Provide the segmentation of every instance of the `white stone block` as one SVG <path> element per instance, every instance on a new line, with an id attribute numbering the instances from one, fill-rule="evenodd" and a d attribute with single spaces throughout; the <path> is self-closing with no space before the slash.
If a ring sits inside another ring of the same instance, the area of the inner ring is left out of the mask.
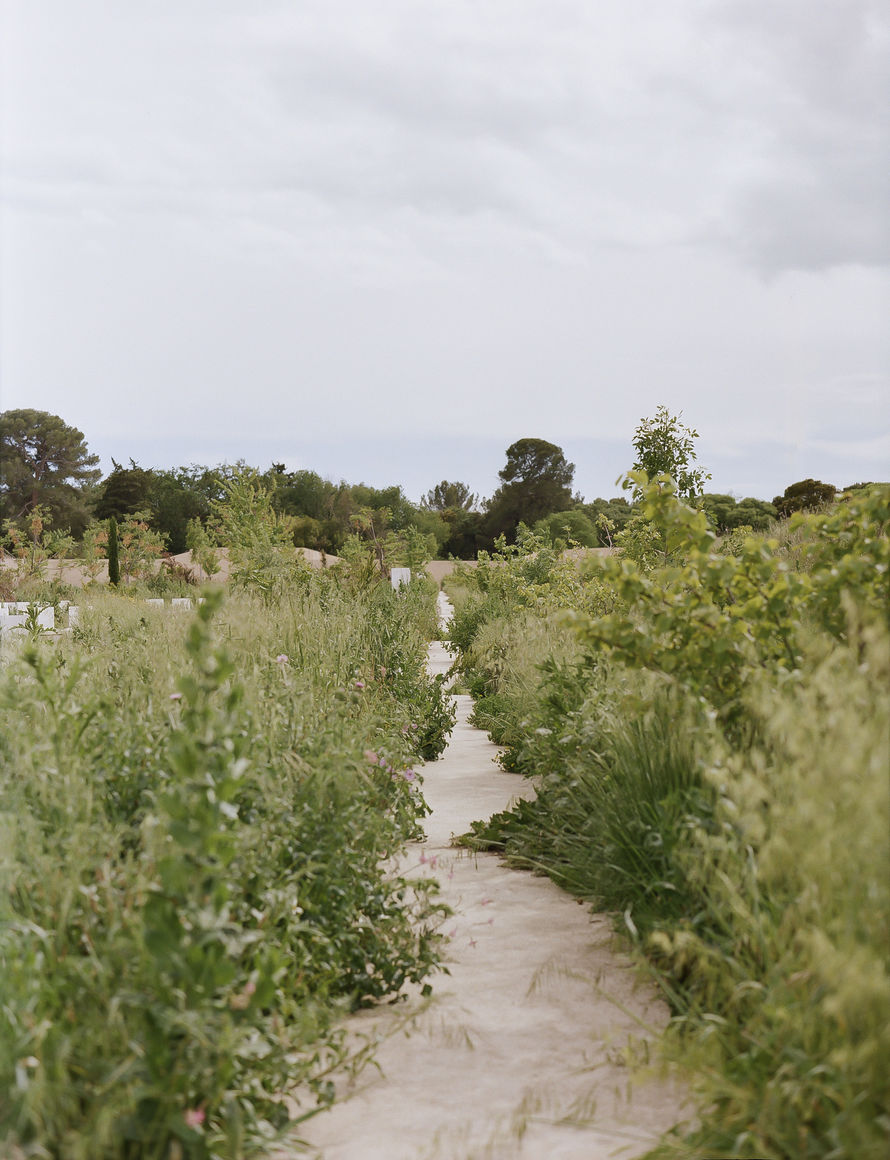
<path id="1" fill-rule="evenodd" d="M 409 568 L 401 567 L 391 568 L 391 582 L 393 589 L 397 590 L 403 585 L 408 586 L 411 581 L 411 572 Z"/>
<path id="2" fill-rule="evenodd" d="M 68 625 L 70 629 L 78 626 L 80 622 L 80 608 L 69 604 L 68 611 Z"/>
<path id="3" fill-rule="evenodd" d="M 158 607 L 163 609 L 165 606 L 165 602 L 163 598 L 146 598 L 144 602 L 148 605 L 154 607 Z"/>
<path id="4" fill-rule="evenodd" d="M 40 627 L 49 631 L 54 631 L 55 627 L 55 612 L 54 607 L 50 605 L 40 610 L 37 616 L 37 623 Z"/>
<path id="5" fill-rule="evenodd" d="M 173 598 L 171 602 L 172 608 L 179 611 L 190 611 L 192 607 L 192 602 L 190 598 Z"/>

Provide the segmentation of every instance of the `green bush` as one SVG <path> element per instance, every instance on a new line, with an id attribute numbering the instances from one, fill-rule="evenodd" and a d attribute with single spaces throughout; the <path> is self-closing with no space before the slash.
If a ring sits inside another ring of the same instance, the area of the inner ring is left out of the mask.
<path id="1" fill-rule="evenodd" d="M 630 552 L 603 562 L 591 593 L 560 589 L 577 642 L 574 655 L 555 631 L 552 654 L 530 626 L 553 624 L 519 584 L 501 584 L 502 609 L 473 634 L 460 660 L 477 699 L 477 715 L 507 747 L 503 764 L 535 778 L 538 797 L 473 828 L 465 843 L 496 849 L 615 914 L 616 922 L 645 954 L 674 1012 L 667 1043 L 700 1092 L 698 1128 L 666 1140 L 660 1156 L 848 1160 L 885 1156 L 890 1145 L 890 969 L 890 797 L 886 775 L 890 764 L 890 558 L 888 490 L 880 487 L 855 492 L 820 514 L 795 516 L 779 537 L 765 539 L 739 531 L 718 546 L 702 514 L 677 501 L 671 481 L 640 479 L 639 546 L 645 530 L 657 553 Z"/>
<path id="2" fill-rule="evenodd" d="M 82 626 L 56 645 L 39 642 L 0 675 L 0 1152 L 81 1160 L 240 1157 L 262 1150 L 288 1120 L 284 1094 L 298 1100 L 305 1116 L 332 1099 L 331 1074 L 359 1062 L 337 1025 L 343 1010 L 397 997 L 406 980 L 422 984 L 437 967 L 441 908 L 429 881 L 412 881 L 384 869 L 427 812 L 413 762 L 447 733 L 440 685 L 426 676 L 424 631 L 430 613 L 421 594 L 402 600 L 383 583 L 354 594 L 331 576 L 314 575 L 273 605 L 268 591 L 220 600 L 210 592 L 195 616 L 160 613 L 122 595 L 97 594 L 83 609 Z"/>

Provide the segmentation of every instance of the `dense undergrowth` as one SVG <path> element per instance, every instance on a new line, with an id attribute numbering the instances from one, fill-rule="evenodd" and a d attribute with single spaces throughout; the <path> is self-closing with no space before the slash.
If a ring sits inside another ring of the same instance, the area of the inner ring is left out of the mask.
<path id="1" fill-rule="evenodd" d="M 207 598 L 194 615 L 161 611 L 123 594 L 86 597 L 79 626 L 63 640 L 31 642 L 0 676 L 0 1155 L 68 1160 L 175 1160 L 246 1156 L 267 1145 L 285 1124 L 331 1101 L 335 1072 L 362 1064 L 364 1052 L 347 1045 L 337 1021 L 346 1009 L 395 998 L 407 981 L 422 985 L 438 969 L 440 906 L 430 880 L 412 880 L 386 869 L 386 862 L 416 831 L 426 811 L 414 763 L 440 753 L 453 720 L 440 683 L 425 674 L 426 641 L 435 628 L 433 592 L 421 583 L 398 595 L 385 583 L 303 569 L 273 585 Z"/>
<path id="2" fill-rule="evenodd" d="M 537 779 L 537 799 L 475 826 L 468 844 L 502 851 L 516 864 L 534 868 L 616 916 L 616 921 L 645 954 L 674 1012 L 666 1046 L 689 1069 L 698 1095 L 697 1126 L 666 1139 L 659 1156 L 857 1160 L 884 1157 L 890 1149 L 890 559 L 888 489 L 856 494 L 823 513 L 795 519 L 772 538 L 735 533 L 722 544 L 709 532 L 702 516 L 679 502 L 665 479 L 645 487 L 645 554 L 629 550 L 584 571 L 547 553 L 531 538 L 451 582 L 461 673 L 476 698 L 475 720 L 505 747 L 504 766 Z"/>

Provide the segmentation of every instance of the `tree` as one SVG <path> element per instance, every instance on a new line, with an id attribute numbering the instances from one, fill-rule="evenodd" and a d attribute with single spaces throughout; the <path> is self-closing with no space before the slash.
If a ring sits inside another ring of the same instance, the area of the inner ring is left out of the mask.
<path id="1" fill-rule="evenodd" d="M 598 546 L 599 541 L 598 530 L 585 511 L 581 507 L 552 514 L 536 522 L 532 531 L 560 550 L 573 544 L 589 548 Z"/>
<path id="2" fill-rule="evenodd" d="M 702 493 L 704 482 L 712 477 L 700 467 L 693 466 L 696 459 L 693 442 L 698 438 L 698 432 L 682 424 L 679 416 L 672 416 L 662 404 L 657 409 L 654 418 L 643 418 L 637 428 L 632 443 L 638 454 L 633 466 L 634 471 L 644 471 L 651 481 L 661 474 L 668 474 L 676 482 L 679 496 L 689 500 Z M 642 491 L 638 484 L 634 489 L 634 497 L 638 498 Z"/>
<path id="3" fill-rule="evenodd" d="M 67 425 L 59 416 L 32 409 L 5 411 L 0 416 L 0 519 L 16 520 L 38 506 L 47 509 L 55 527 L 68 527 L 78 535 L 87 524 L 88 514 L 83 489 L 96 482 L 101 474 L 97 466 L 99 457 L 89 452 L 82 432 Z"/>
<path id="4" fill-rule="evenodd" d="M 205 522 L 210 514 L 210 503 L 225 499 L 225 481 L 231 478 L 241 467 L 224 464 L 214 467 L 194 465 L 190 467 L 180 467 L 174 470 L 152 470 L 148 506 L 152 513 L 151 526 L 167 538 L 169 549 L 174 554 L 184 551 L 187 546 L 187 530 L 190 519 L 198 518 Z"/>
<path id="5" fill-rule="evenodd" d="M 478 496 L 470 491 L 469 486 L 462 482 L 442 480 L 421 499 L 421 507 L 427 509 L 438 512 L 463 510 L 470 511 L 474 509 L 478 501 Z"/>
<path id="6" fill-rule="evenodd" d="M 598 496 L 592 502 L 583 504 L 581 508 L 587 515 L 597 529 L 599 546 L 610 547 L 614 545 L 614 537 L 623 530 L 634 514 L 634 510 L 625 497 L 614 497 L 607 500 Z"/>
<path id="7" fill-rule="evenodd" d="M 486 529 L 491 536 L 504 534 L 514 539 L 517 525 L 522 521 L 529 526 L 544 516 L 571 508 L 574 504 L 571 488 L 574 474 L 574 464 L 567 462 L 561 447 L 543 440 L 534 438 L 522 438 L 507 448 L 505 466 L 498 474 L 503 483 L 488 502 Z"/>
<path id="8" fill-rule="evenodd" d="M 117 520 L 112 516 L 108 521 L 107 529 L 108 573 L 109 584 L 115 587 L 120 585 L 119 538 Z"/>
<path id="9" fill-rule="evenodd" d="M 836 494 L 837 490 L 833 485 L 812 479 L 806 479 L 793 484 L 786 488 L 782 496 L 774 497 L 773 503 L 779 515 L 786 517 L 797 511 L 817 510 L 833 500 Z"/>
<path id="10" fill-rule="evenodd" d="M 147 508 L 152 484 L 152 473 L 141 468 L 131 459 L 129 468 L 124 468 L 112 458 L 113 469 L 110 475 L 103 481 L 94 514 L 98 520 L 105 520 L 113 516 L 119 518 Z"/>
<path id="11" fill-rule="evenodd" d="M 165 550 L 165 542 L 163 537 L 149 525 L 150 512 L 135 512 L 120 521 L 118 529 L 120 569 L 127 584 L 134 580 L 147 579 L 153 574 L 155 561 Z"/>
<path id="12" fill-rule="evenodd" d="M 776 518 L 777 510 L 773 504 L 750 497 L 738 501 L 731 495 L 704 493 L 698 500 L 698 506 L 706 512 L 711 523 L 719 534 L 727 533 L 737 528 L 746 526 L 755 531 L 762 531 L 768 527 L 771 520 Z"/>

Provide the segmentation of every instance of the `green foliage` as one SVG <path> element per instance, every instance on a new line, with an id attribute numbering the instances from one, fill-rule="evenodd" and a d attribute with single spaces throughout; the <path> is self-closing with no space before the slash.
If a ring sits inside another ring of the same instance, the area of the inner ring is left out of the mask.
<path id="1" fill-rule="evenodd" d="M 154 574 L 156 562 L 164 550 L 164 542 L 160 535 L 151 528 L 149 522 L 150 516 L 149 512 L 136 512 L 121 520 L 117 526 L 117 535 L 120 570 L 126 583 L 148 579 Z"/>
<path id="2" fill-rule="evenodd" d="M 308 566 L 295 554 L 290 519 L 275 511 L 270 494 L 253 471 L 245 468 L 223 482 L 225 499 L 213 501 L 212 506 L 219 542 L 228 548 L 232 567 L 232 580 L 235 587 L 249 588 L 264 593 L 270 600 L 278 598 L 289 586 L 306 578 Z"/>
<path id="3" fill-rule="evenodd" d="M 108 575 L 109 584 L 116 587 L 120 584 L 121 575 L 120 568 L 120 552 L 119 531 L 117 521 L 113 516 L 108 519 L 107 531 Z"/>
<path id="4" fill-rule="evenodd" d="M 130 468 L 124 468 L 112 459 L 113 469 L 110 475 L 103 481 L 93 513 L 97 519 L 104 520 L 112 516 L 119 518 L 148 508 L 151 485 L 151 473 L 141 468 L 132 460 Z"/>
<path id="5" fill-rule="evenodd" d="M 40 504 L 34 507 L 19 521 L 5 521 L 3 525 L 4 536 L 0 542 L 17 560 L 15 579 L 18 585 L 41 579 L 45 576 L 47 562 L 53 558 L 61 558 L 71 553 L 74 543 L 70 535 L 54 531 L 51 527 L 51 513 Z"/>
<path id="6" fill-rule="evenodd" d="M 422 507 L 439 512 L 460 510 L 465 511 L 473 510 L 478 502 L 478 498 L 465 483 L 443 480 L 427 493 L 420 502 Z"/>
<path id="7" fill-rule="evenodd" d="M 574 546 L 595 547 L 599 545 L 599 531 L 585 511 L 579 508 L 554 513 L 536 522 L 532 530 L 536 534 L 541 536 L 556 548 L 561 549 Z"/>
<path id="8" fill-rule="evenodd" d="M 730 533 L 744 526 L 748 527 L 753 531 L 766 531 L 779 513 L 773 504 L 752 498 L 737 500 L 733 496 L 711 493 L 706 493 L 698 497 L 697 505 L 706 512 L 713 528 L 718 534 Z"/>
<path id="9" fill-rule="evenodd" d="M 694 442 L 698 437 L 698 432 L 682 424 L 679 416 L 670 415 L 665 405 L 657 407 L 655 417 L 642 419 L 634 434 L 633 443 L 637 456 L 633 466 L 633 472 L 644 472 L 651 480 L 666 474 L 673 479 L 679 495 L 688 499 L 700 494 L 704 484 L 711 476 L 701 468 L 693 466 L 696 459 Z M 639 491 L 635 489 L 634 497 L 639 499 Z"/>
<path id="10" fill-rule="evenodd" d="M 210 579 L 219 570 L 220 556 L 219 548 L 203 523 L 196 518 L 189 521 L 186 534 L 186 546 L 191 551 L 193 562 L 197 564 L 206 579 Z"/>
<path id="11" fill-rule="evenodd" d="M 54 527 L 66 527 L 77 535 L 87 523 L 87 509 L 81 489 L 87 488 L 99 478 L 98 457 L 89 452 L 82 432 L 68 425 L 59 417 L 43 411 L 24 409 L 0 413 L 0 520 L 18 520 L 40 505 L 48 512 Z"/>
<path id="12" fill-rule="evenodd" d="M 837 489 L 832 485 L 811 479 L 807 479 L 788 486 L 782 496 L 778 496 L 773 499 L 773 505 L 780 516 L 787 517 L 797 512 L 818 510 L 834 499 Z"/>
<path id="13" fill-rule="evenodd" d="M 640 473 L 632 478 L 642 495 L 641 516 L 658 531 L 671 562 L 655 572 L 639 567 L 630 559 L 607 559 L 600 574 L 618 596 L 621 606 L 603 618 L 575 613 L 575 623 L 587 646 L 611 650 L 632 666 L 663 674 L 715 708 L 724 718 L 737 721 L 742 714 L 741 697 L 752 665 L 789 678 L 798 669 L 807 632 L 817 627 L 842 638 L 845 621 L 843 593 L 853 587 L 859 600 L 876 614 L 886 614 L 890 555 L 886 531 L 888 516 L 886 495 L 878 489 L 843 504 L 831 515 L 809 517 L 808 530 L 811 538 L 803 553 L 810 571 L 796 570 L 771 541 L 746 539 L 732 557 L 717 550 L 704 513 L 689 508 L 675 498 L 673 481 L 666 477 L 651 483 Z"/>
<path id="14" fill-rule="evenodd" d="M 859 631 L 849 645 L 819 646 L 806 658 L 807 681 L 777 690 L 770 680 L 755 679 L 750 702 L 761 740 L 750 751 L 716 752 L 707 775 L 718 801 L 713 828 L 694 831 L 684 861 L 703 899 L 695 919 L 651 936 L 649 946 L 680 1013 L 674 1027 L 673 1049 L 691 1065 L 701 1100 L 712 1111 L 689 1139 L 675 1141 L 661 1154 L 682 1157 L 739 1156 L 878 1158 L 887 1154 L 890 1118 L 890 975 L 886 953 L 890 937 L 890 814 L 886 776 L 890 761 L 888 705 L 888 637 L 883 628 Z"/>
<path id="15" fill-rule="evenodd" d="M 597 530 L 599 545 L 603 547 L 613 547 L 615 535 L 623 529 L 630 519 L 634 510 L 625 497 L 614 497 L 608 500 L 598 498 L 590 503 L 581 504 L 580 510 L 586 513 Z"/>
<path id="16" fill-rule="evenodd" d="M 208 1159 L 245 1157 L 267 1148 L 287 1118 L 286 1092 L 307 1116 L 333 1098 L 332 1074 L 361 1063 L 368 1052 L 349 1048 L 335 1022 L 343 1009 L 394 998 L 407 980 L 422 984 L 436 965 L 441 908 L 428 881 L 413 882 L 383 869 L 426 812 L 412 761 L 443 732 L 441 686 L 426 676 L 424 631 L 432 614 L 431 594 L 416 588 L 401 598 L 382 585 L 356 593 L 320 573 L 270 610 L 260 597 L 245 593 L 223 606 L 210 591 L 194 618 L 150 617 L 125 597 L 98 593 L 82 606 L 82 625 L 51 650 L 42 644 L 0 674 L 0 1144 L 2 1154 L 55 1155 L 71 1160 Z"/>
<path id="17" fill-rule="evenodd" d="M 519 523 L 530 525 L 550 513 L 566 510 L 574 504 L 571 488 L 575 465 L 567 462 L 561 448 L 544 440 L 524 437 L 507 448 L 505 466 L 499 473 L 502 484 L 488 502 L 486 524 L 489 534 L 495 537 L 503 534 L 514 540 Z"/>
<path id="18" fill-rule="evenodd" d="M 641 495 L 638 527 L 658 536 L 658 554 L 642 564 L 625 552 L 596 570 L 556 631 L 503 578 L 496 581 L 501 601 L 487 610 L 466 590 L 461 662 L 476 700 L 476 716 L 506 748 L 502 764 L 536 779 L 536 799 L 474 826 L 465 844 L 498 850 L 615 914 L 616 922 L 646 955 L 674 1013 L 666 1047 L 688 1071 L 701 1101 L 695 1129 L 668 1139 L 658 1156 L 858 1160 L 886 1154 L 890 1119 L 890 980 L 886 950 L 890 937 L 890 797 L 886 791 L 890 756 L 890 591 L 890 488 L 864 488 L 816 515 L 797 515 L 770 541 L 740 528 L 718 543 L 704 513 L 682 504 L 668 476 L 651 482 L 639 472 L 631 478 Z M 579 608 L 593 579 L 611 594 L 612 606 Z M 577 633 L 575 653 L 563 641 L 570 624 Z"/>

